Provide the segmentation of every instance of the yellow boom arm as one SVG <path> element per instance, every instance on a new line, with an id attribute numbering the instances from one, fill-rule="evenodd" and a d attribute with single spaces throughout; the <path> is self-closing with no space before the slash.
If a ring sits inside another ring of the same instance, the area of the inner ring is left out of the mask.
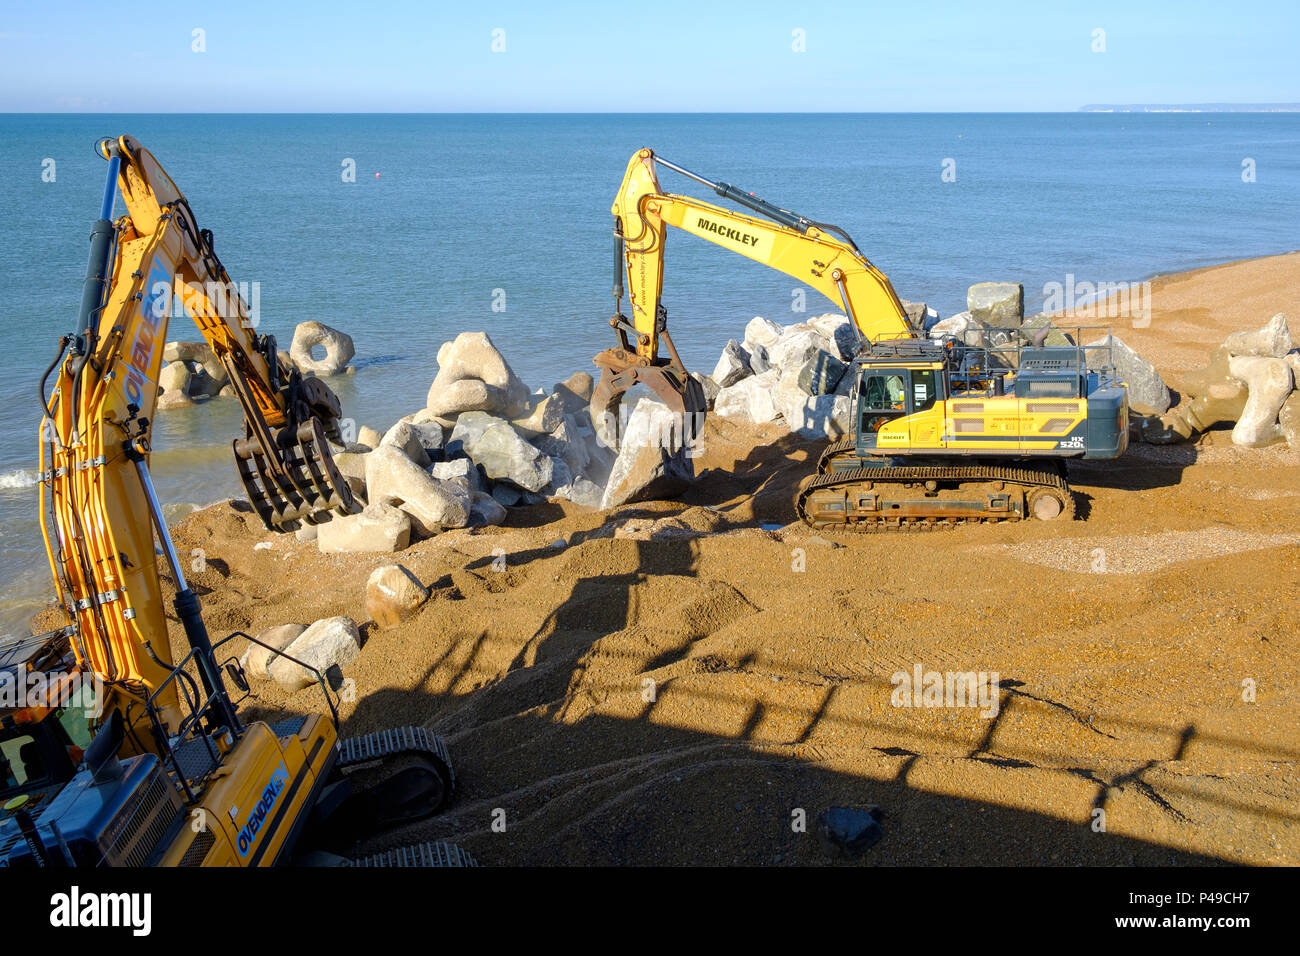
<path id="1" fill-rule="evenodd" d="M 178 701 L 154 542 L 156 533 L 174 578 L 178 613 L 193 646 L 207 645 L 196 598 L 185 583 L 184 566 L 172 546 L 149 475 L 149 441 L 169 320 L 178 313 L 190 316 L 227 370 L 245 414 L 246 434 L 234 447 L 251 498 L 269 526 L 284 530 L 328 507 L 346 513 L 353 501 L 330 458 L 324 430 L 335 430 L 339 402 L 321 382 L 287 373 L 278 361 L 273 338 L 257 335 L 242 299 L 213 251 L 211 234 L 200 230 L 186 200 L 152 155 L 131 137 L 101 141 L 100 152 L 111 163 L 103 210 L 92 234 L 91 260 L 78 333 L 64 338 L 60 353 L 71 346 L 55 377 L 52 395 L 40 388 L 46 415 L 41 430 L 42 528 L 55 584 L 66 612 L 67 632 L 80 669 L 100 676 L 106 685 L 105 714 L 120 709 L 129 727 L 143 720 L 150 697 L 164 725 L 174 726 Z M 219 687 L 209 653 L 196 655 L 204 683 Z M 115 190 L 124 198 L 128 214 L 110 222 Z"/>
<path id="2" fill-rule="evenodd" d="M 603 375 L 592 401 L 593 411 L 603 416 L 620 401 L 622 392 L 638 381 L 650 386 L 678 410 L 701 415 L 704 401 L 681 363 L 667 331 L 666 311 L 661 306 L 667 226 L 678 228 L 789 275 L 838 303 L 866 341 L 914 334 L 902 304 L 887 278 L 859 252 L 847 235 L 784 210 L 725 183 L 714 183 L 664 160 L 645 148 L 631 158 L 611 210 L 615 218 L 616 315 L 609 321 L 620 337 L 620 347 L 600 353 L 595 360 Z M 663 192 L 657 177 L 656 165 L 664 165 L 769 218 L 760 219 L 692 198 Z M 621 299 L 625 289 L 631 304 L 631 316 L 622 315 Z M 660 340 L 668 347 L 669 356 L 660 356 Z"/>

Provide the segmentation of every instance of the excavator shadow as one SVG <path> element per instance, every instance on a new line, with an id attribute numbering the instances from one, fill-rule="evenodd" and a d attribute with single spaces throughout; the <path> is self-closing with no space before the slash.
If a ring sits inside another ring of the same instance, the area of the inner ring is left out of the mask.
<path id="1" fill-rule="evenodd" d="M 1267 785 L 1261 794 L 1188 759 L 1249 759 L 1257 768 L 1295 760 L 1299 753 L 1200 729 L 1192 719 L 1176 725 L 1083 711 L 1034 690 L 1036 674 L 1005 675 L 997 684 L 997 713 L 983 722 L 968 712 L 904 711 L 885 706 L 894 687 L 884 675 L 823 665 L 782 667 L 763 655 L 709 640 L 725 620 L 696 626 L 674 610 L 667 636 L 648 616 L 646 581 L 669 574 L 699 580 L 699 548 L 691 541 L 617 541 L 621 571 L 576 579 L 567 598 L 532 635 L 468 635 L 438 649 L 416 689 L 384 688 L 361 698 L 345 723 L 351 733 L 403 721 L 422 723 L 447 738 L 456 762 L 459 797 L 444 813 L 370 839 L 358 850 L 372 853 L 420 840 L 454 840 L 487 865 L 824 865 L 1221 865 L 1237 861 L 1213 850 L 1212 822 L 1225 813 L 1293 848 L 1300 837 L 1300 815 Z M 834 806 L 883 808 L 884 838 L 861 858 L 847 854 L 833 835 L 819 831 L 819 814 Z M 1070 733 L 1081 734 L 1103 750 L 1082 753 L 1067 743 Z M 518 640 L 513 657 L 486 653 L 491 643 Z M 766 646 L 784 638 L 755 625 Z M 729 618 L 761 611 L 741 605 Z M 1030 720 L 1040 725 L 1038 734 L 1022 731 Z"/>
<path id="2" fill-rule="evenodd" d="M 635 718 L 583 711 L 575 700 L 559 700 L 456 732 L 451 739 L 457 762 L 459 800 L 442 814 L 372 839 L 358 849 L 369 853 L 422 840 L 453 840 L 486 865 L 1017 865 L 1212 866 L 1232 861 L 1125 833 L 1094 829 L 1095 812 L 1142 796 L 1174 821 L 1192 827 L 1195 821 L 1179 809 L 1188 793 L 1172 798 L 1141 778 L 1155 763 L 1109 779 L 1084 766 L 1050 770 L 1024 758 L 995 753 L 945 757 L 893 745 L 862 727 L 860 762 L 871 767 L 870 773 L 835 769 L 845 755 L 821 744 L 758 740 L 767 715 L 763 703 L 730 696 L 709 703 L 733 708 L 741 723 L 735 737 L 659 722 L 652 704 Z M 1077 805 L 1032 810 L 935 790 L 936 771 L 950 776 L 953 765 L 974 778 L 1017 775 L 1027 784 L 1034 775 L 1049 772 L 1077 779 Z M 856 861 L 818 833 L 818 815 L 834 806 L 882 808 L 884 838 Z M 402 693 L 386 689 L 367 699 L 365 711 L 388 714 Z M 673 700 L 678 692 L 671 678 L 659 685 L 660 700 Z M 620 691 L 635 700 L 636 688 Z"/>
<path id="3" fill-rule="evenodd" d="M 1197 461 L 1199 450 L 1195 445 L 1173 445 L 1167 446 L 1138 445 L 1130 447 L 1127 453 L 1119 459 L 1107 461 L 1070 460 L 1067 467 L 1070 483 L 1077 495 L 1081 489 L 1094 488 L 1127 491 L 1144 491 L 1176 486 L 1181 483 L 1183 472 Z"/>

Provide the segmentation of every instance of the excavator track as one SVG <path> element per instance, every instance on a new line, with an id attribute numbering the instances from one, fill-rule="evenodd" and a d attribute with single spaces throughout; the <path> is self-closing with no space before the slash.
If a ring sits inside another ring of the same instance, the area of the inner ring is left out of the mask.
<path id="1" fill-rule="evenodd" d="M 854 439 L 850 438 L 831 442 L 822 452 L 818 461 L 817 474 L 825 474 L 832 470 L 832 461 L 838 457 L 856 451 L 856 443 Z"/>
<path id="2" fill-rule="evenodd" d="M 431 841 L 402 847 L 347 862 L 347 866 L 355 867 L 396 867 L 400 868 L 417 867 L 475 867 L 479 865 L 472 855 L 458 846 L 444 841 Z"/>
<path id="3" fill-rule="evenodd" d="M 345 773 L 349 770 L 384 763 L 390 763 L 402 758 L 413 758 L 434 772 L 442 783 L 442 796 L 430 811 L 435 812 L 446 806 L 454 793 L 455 777 L 447 746 L 442 738 L 421 727 L 403 726 L 383 730 L 360 736 L 340 739 L 336 745 L 338 753 L 336 767 Z"/>
<path id="4" fill-rule="evenodd" d="M 829 445 L 819 463 L 819 473 L 803 479 L 794 503 L 800 518 L 814 528 L 840 527 L 862 532 L 897 530 L 918 530 L 962 524 L 1012 521 L 1032 517 L 1042 520 L 1072 520 L 1075 511 L 1074 500 L 1062 470 L 1056 465 L 940 465 L 870 466 L 832 470 L 832 460 L 848 449 Z"/>
<path id="5" fill-rule="evenodd" d="M 441 738 L 420 727 L 404 726 L 340 740 L 336 746 L 335 770 L 346 786 L 342 802 L 328 812 L 322 843 L 328 847 L 342 849 L 371 835 L 422 820 L 438 812 L 448 805 L 454 793 L 454 774 L 446 745 Z"/>
<path id="6" fill-rule="evenodd" d="M 337 766 L 341 768 L 354 767 L 374 761 L 389 759 L 401 754 L 417 754 L 434 760 L 443 766 L 449 784 L 454 785 L 454 776 L 447 746 L 440 736 L 432 733 L 422 727 L 403 726 L 383 730 L 356 737 L 341 738 L 336 744 L 338 755 Z"/>

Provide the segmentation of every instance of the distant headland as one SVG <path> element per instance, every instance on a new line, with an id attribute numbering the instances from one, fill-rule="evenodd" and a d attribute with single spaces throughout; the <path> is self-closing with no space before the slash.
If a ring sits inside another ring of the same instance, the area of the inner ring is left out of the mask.
<path id="1" fill-rule="evenodd" d="M 1090 104 L 1079 107 L 1079 112 L 1114 112 L 1131 113 L 1179 112 L 1244 113 L 1300 112 L 1300 103 L 1205 103 L 1201 104 Z"/>

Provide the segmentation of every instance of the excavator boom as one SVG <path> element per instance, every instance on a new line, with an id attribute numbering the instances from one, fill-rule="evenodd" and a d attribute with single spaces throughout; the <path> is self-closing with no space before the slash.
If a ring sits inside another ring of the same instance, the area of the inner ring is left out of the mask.
<path id="1" fill-rule="evenodd" d="M 330 710 L 275 723 L 244 722 L 226 686 L 225 675 L 247 696 L 248 682 L 233 657 L 221 666 L 216 652 L 233 639 L 262 643 L 242 632 L 211 642 L 183 561 L 172 541 L 149 470 L 150 436 L 169 321 L 180 314 L 191 317 L 225 369 L 245 415 L 245 434 L 233 446 L 249 499 L 267 528 L 282 531 L 354 510 L 353 498 L 330 456 L 329 437 L 338 438 L 339 401 L 324 384 L 280 363 L 273 338 L 261 334 L 183 195 L 148 151 L 127 135 L 98 145 L 109 166 L 101 213 L 92 230 L 90 258 L 77 329 L 61 339 L 60 350 L 41 383 L 42 530 L 66 624 L 5 664 L 25 671 L 39 669 L 50 687 L 87 675 L 102 686 L 91 723 L 98 732 L 83 753 L 62 704 L 0 713 L 0 738 L 22 758 L 20 773 L 4 773 L 0 833 L 0 865 L 107 865 L 248 866 L 290 861 L 305 831 L 337 844 L 435 813 L 450 797 L 454 780 L 444 743 L 423 728 L 405 727 L 339 740 L 336 701 L 324 676 L 283 648 L 267 648 L 315 677 Z M 175 591 L 173 606 L 190 650 L 174 661 L 156 553 L 161 554 Z M 401 856 L 402 861 L 473 862 L 454 847 L 437 845 Z M 403 761 L 400 771 L 376 778 L 376 766 Z M 119 190 L 128 212 L 111 219 Z"/>
<path id="2" fill-rule="evenodd" d="M 211 234 L 199 228 L 189 204 L 153 156 L 132 137 L 100 141 L 99 151 L 109 162 L 104 202 L 92 232 L 92 246 L 78 328 L 61 342 L 67 353 L 55 376 L 49 400 L 43 382 L 40 457 L 45 541 L 56 586 L 66 608 L 73 647 L 82 668 L 102 676 L 116 704 L 130 711 L 128 727 L 141 720 L 148 688 L 162 687 L 172 667 L 160 582 L 154 563 L 154 539 L 160 514 L 148 470 L 149 442 L 169 322 L 178 315 L 190 316 L 227 370 L 245 416 L 245 437 L 235 442 L 236 458 L 251 499 L 269 528 L 286 529 L 329 510 L 347 514 L 353 506 L 350 490 L 333 463 L 325 435 L 337 431 L 338 401 L 324 384 L 285 370 L 276 356 L 274 338 L 258 334 L 240 295 L 214 252 Z M 115 193 L 121 191 L 128 213 L 111 221 Z M 170 562 L 178 593 L 186 592 L 179 558 Z M 174 686 L 158 702 L 164 710 L 176 707 Z M 249 471 L 265 478 L 250 483 Z"/>
<path id="3" fill-rule="evenodd" d="M 591 402 L 594 419 L 608 422 L 626 390 L 638 382 L 649 386 L 677 412 L 694 416 L 698 423 L 704 412 L 703 392 L 682 364 L 667 330 L 667 313 L 661 301 L 668 227 L 677 228 L 786 274 L 841 303 L 863 341 L 914 334 L 902 303 L 886 277 L 863 255 L 844 231 L 790 212 L 727 183 L 713 182 L 642 148 L 631 158 L 611 209 L 615 222 L 615 315 L 609 320 L 619 337 L 619 346 L 600 353 L 593 361 L 603 370 Z M 747 215 L 694 198 L 664 192 L 658 180 L 657 165 L 677 172 L 764 217 Z M 628 297 L 632 315 L 621 312 L 624 293 Z M 661 340 L 669 355 L 660 355 Z"/>

